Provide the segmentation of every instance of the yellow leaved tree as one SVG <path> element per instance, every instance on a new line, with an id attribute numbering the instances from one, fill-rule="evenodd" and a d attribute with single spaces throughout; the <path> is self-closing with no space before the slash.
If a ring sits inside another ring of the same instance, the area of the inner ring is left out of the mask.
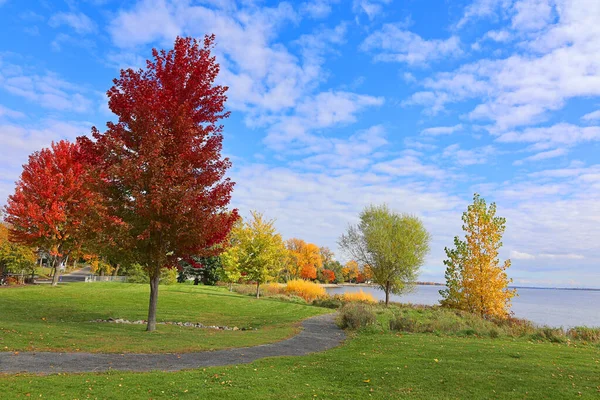
<path id="1" fill-rule="evenodd" d="M 475 313 L 487 318 L 497 318 L 504 319 L 509 316 L 512 297 L 516 296 L 516 290 L 507 288 L 512 281 L 507 275 L 506 271 L 511 265 L 510 259 L 500 263 L 498 252 L 502 245 L 502 236 L 505 230 L 505 218 L 496 216 L 496 206 L 493 202 L 488 207 L 484 199 L 475 193 L 473 202 L 462 216 L 465 239 L 461 240 L 458 236 L 454 238 L 454 249 L 444 248 L 448 259 L 443 262 L 446 266 L 446 289 L 439 291 L 442 296 L 441 304 L 447 307 L 460 309 Z"/>
<path id="2" fill-rule="evenodd" d="M 263 283 L 275 280 L 278 276 L 282 267 L 282 263 L 286 255 L 286 250 L 280 234 L 276 231 L 273 220 L 266 220 L 261 213 L 251 210 L 251 218 L 246 221 L 240 221 L 235 224 L 230 234 L 230 247 L 225 251 L 223 261 L 225 273 L 230 281 L 242 276 L 256 284 L 256 298 L 260 295 L 259 287 Z"/>

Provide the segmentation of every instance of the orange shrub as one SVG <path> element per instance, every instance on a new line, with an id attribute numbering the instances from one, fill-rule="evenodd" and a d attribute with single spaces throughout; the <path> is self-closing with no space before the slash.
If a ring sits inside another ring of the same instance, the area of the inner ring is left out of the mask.
<path id="1" fill-rule="evenodd" d="M 319 285 L 315 283 L 299 279 L 298 279 L 288 281 L 285 290 L 287 294 L 291 294 L 296 295 L 303 298 L 308 302 L 312 301 L 318 298 L 323 298 L 328 296 L 324 288 Z"/>
<path id="2" fill-rule="evenodd" d="M 363 292 L 361 288 L 359 292 L 350 292 L 344 293 L 342 297 L 343 301 L 350 302 L 362 302 L 375 303 L 376 301 L 372 295 L 368 293 Z"/>

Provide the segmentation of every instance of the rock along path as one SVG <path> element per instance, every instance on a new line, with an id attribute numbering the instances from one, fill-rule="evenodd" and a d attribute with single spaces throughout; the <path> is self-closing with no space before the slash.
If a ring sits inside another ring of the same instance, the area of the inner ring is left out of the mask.
<path id="1" fill-rule="evenodd" d="M 0 373 L 13 373 L 26 372 L 30 373 L 99 372 L 111 370 L 134 371 L 150 371 L 154 370 L 173 371 L 203 367 L 219 366 L 248 363 L 261 358 L 277 356 L 299 356 L 332 348 L 340 344 L 345 339 L 345 334 L 335 323 L 335 314 L 327 314 L 306 319 L 302 323 L 303 330 L 297 335 L 289 339 L 279 342 L 251 347 L 211 351 L 175 354 L 168 353 L 150 354 L 128 354 L 35 352 L 0 352 Z"/>

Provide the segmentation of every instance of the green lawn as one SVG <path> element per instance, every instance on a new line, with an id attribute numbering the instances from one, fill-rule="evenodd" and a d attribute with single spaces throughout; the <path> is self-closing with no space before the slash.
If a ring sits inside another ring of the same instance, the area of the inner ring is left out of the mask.
<path id="1" fill-rule="evenodd" d="M 48 375 L 0 375 L 0 399 L 37 398 L 160 399 L 164 398 L 257 399 L 343 399 L 386 398 L 445 399 L 529 399 L 600 398 L 600 348 L 596 345 L 577 342 L 559 343 L 532 341 L 526 337 L 466 337 L 429 333 L 399 334 L 374 327 L 352 333 L 342 346 L 325 352 L 307 356 L 263 359 L 251 364 L 175 372 L 129 373 L 122 372 Z M 138 326 L 96 325 L 85 322 L 91 318 L 109 317 L 144 318 L 147 291 L 144 286 L 116 284 L 82 284 L 69 286 L 0 290 L 0 323 L 2 340 L 13 348 L 28 348 L 30 341 L 41 347 L 71 349 L 71 341 L 77 341 L 86 345 L 86 350 L 113 350 L 117 347 L 129 351 L 155 351 L 169 348 L 211 348 L 248 345 L 273 340 L 292 333 L 295 320 L 329 310 L 231 294 L 223 289 L 179 285 L 161 288 L 159 317 L 165 320 L 198 320 L 205 323 L 260 327 L 256 332 L 209 332 L 197 329 L 160 326 L 158 334 L 147 334 Z"/>
<path id="2" fill-rule="evenodd" d="M 248 365 L 212 368 L 171 373 L 116 373 L 39 376 L 28 375 L 0 377 L 0 398 L 47 398 L 156 399 L 164 398 L 285 399 L 331 398 L 348 399 L 383 398 L 450 399 L 529 399 L 600 398 L 600 351 L 594 346 L 570 347 L 564 344 L 534 343 L 518 340 L 441 337 L 431 334 L 396 335 L 391 334 L 360 333 L 341 347 L 322 353 L 308 356 L 265 359 Z"/>
<path id="3" fill-rule="evenodd" d="M 294 334 L 299 328 L 299 321 L 305 318 L 331 311 L 326 309 L 271 300 L 259 300 L 229 292 L 224 288 L 183 285 L 160 286 L 157 321 L 201 322 L 206 325 L 215 325 L 258 329 L 245 331 L 222 331 L 165 325 L 158 325 L 156 332 L 146 333 L 144 325 L 131 325 L 88 322 L 95 319 L 120 318 L 132 320 L 146 319 L 150 285 L 114 283 L 74 283 L 52 287 L 44 285 L 0 289 L 0 350 L 21 351 L 77 351 L 100 352 L 184 352 L 256 345 L 281 340 Z"/>

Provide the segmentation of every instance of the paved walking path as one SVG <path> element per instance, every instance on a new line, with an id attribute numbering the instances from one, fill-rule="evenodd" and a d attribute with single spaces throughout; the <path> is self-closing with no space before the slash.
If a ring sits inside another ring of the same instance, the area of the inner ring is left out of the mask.
<path id="1" fill-rule="evenodd" d="M 203 367 L 248 363 L 261 358 L 277 356 L 299 356 L 332 348 L 340 344 L 345 337 L 344 333 L 335 323 L 335 314 L 326 314 L 304 320 L 302 324 L 303 330 L 297 335 L 291 338 L 280 342 L 252 347 L 213 351 L 177 354 L 118 354 L 84 353 L 28 352 L 0 352 L 0 373 L 16 373 L 20 372 L 41 373 L 76 372 L 97 372 L 111 370 L 140 371 L 149 371 L 154 370 L 173 371 Z"/>

